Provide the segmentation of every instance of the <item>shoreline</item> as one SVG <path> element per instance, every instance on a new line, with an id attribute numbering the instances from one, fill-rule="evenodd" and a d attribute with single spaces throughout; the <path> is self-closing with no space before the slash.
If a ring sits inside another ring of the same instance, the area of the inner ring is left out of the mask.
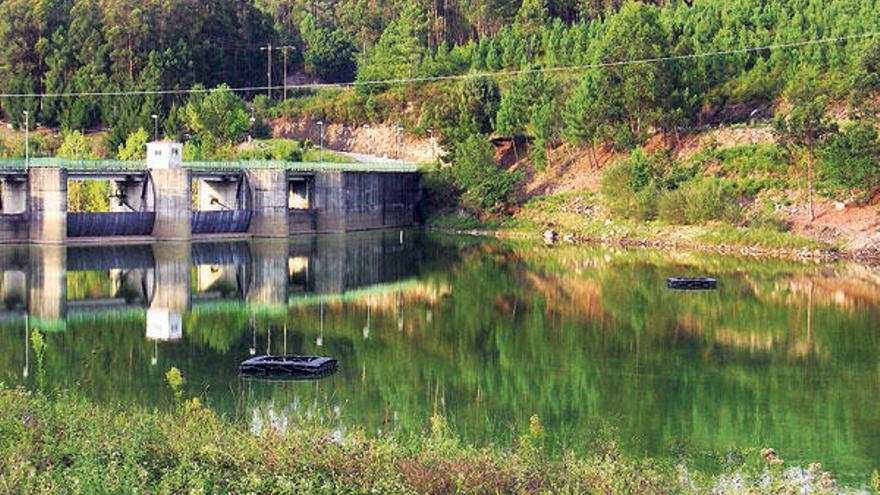
<path id="1" fill-rule="evenodd" d="M 542 233 L 535 231 L 526 232 L 513 230 L 484 228 L 459 229 L 430 225 L 425 225 L 426 230 L 442 233 L 506 239 L 516 239 L 543 240 L 549 246 L 560 244 L 651 249 L 705 252 L 728 256 L 783 259 L 807 262 L 831 263 L 841 261 L 851 261 L 866 265 L 880 265 L 880 249 L 851 250 L 836 248 L 806 248 L 769 247 L 757 245 L 730 245 L 721 243 L 667 241 L 656 239 L 585 235 L 573 232 L 559 232 L 549 229 Z"/>

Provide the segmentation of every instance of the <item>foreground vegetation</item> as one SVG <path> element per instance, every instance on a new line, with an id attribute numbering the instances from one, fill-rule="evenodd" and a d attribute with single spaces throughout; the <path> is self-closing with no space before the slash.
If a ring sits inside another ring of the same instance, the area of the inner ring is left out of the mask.
<path id="1" fill-rule="evenodd" d="M 170 493 L 623 493 L 652 494 L 687 493 L 833 493 L 845 493 L 818 465 L 807 469 L 783 468 L 781 462 L 768 462 L 768 452 L 730 456 L 723 474 L 708 475 L 689 470 L 684 461 L 676 466 L 628 459 L 620 454 L 614 441 L 607 438 L 596 442 L 592 454 L 582 457 L 566 455 L 559 459 L 548 457 L 543 448 L 544 430 L 535 416 L 515 447 L 510 449 L 476 449 L 459 443 L 440 416 L 431 419 L 425 434 L 417 438 L 369 438 L 357 431 L 341 433 L 316 424 L 300 424 L 282 431 L 270 425 L 255 433 L 212 412 L 197 399 L 184 400 L 179 393 L 182 377 L 175 368 L 167 374 L 179 404 L 171 411 L 147 411 L 116 406 L 98 406 L 70 393 L 51 395 L 0 388 L 0 452 L 0 487 L 4 492 L 43 493 L 127 493 L 143 491 Z"/>

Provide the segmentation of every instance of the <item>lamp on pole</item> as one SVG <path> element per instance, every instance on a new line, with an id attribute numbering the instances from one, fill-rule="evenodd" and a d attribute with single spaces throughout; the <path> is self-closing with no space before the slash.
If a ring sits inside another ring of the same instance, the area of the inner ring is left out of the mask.
<path id="1" fill-rule="evenodd" d="M 253 139 L 249 133 L 248 140 L 252 150 L 252 160 L 256 160 L 256 143 Z M 254 112 L 254 106 L 250 107 L 251 115 L 249 120 L 252 131 L 255 127 L 256 119 Z"/>
<path id="2" fill-rule="evenodd" d="M 153 120 L 154 124 L 154 141 L 158 141 L 158 115 L 154 113 L 154 114 L 151 115 L 151 119 Z"/>
<path id="3" fill-rule="evenodd" d="M 429 135 L 430 143 L 430 151 L 431 161 L 433 162 L 435 158 L 435 153 L 434 138 L 433 129 L 430 128 L 426 130 Z"/>
<path id="4" fill-rule="evenodd" d="M 399 160 L 401 156 L 401 135 L 403 130 L 403 126 L 399 124 L 396 124 L 396 132 L 397 130 L 396 139 L 397 150 L 396 153 L 396 158 Z"/>
<path id="5" fill-rule="evenodd" d="M 320 128 L 320 135 L 319 142 L 320 140 L 319 149 L 319 161 L 322 162 L 324 161 L 323 156 L 324 133 L 325 126 L 323 121 L 319 121 L 316 123 Z"/>
<path id="6" fill-rule="evenodd" d="M 371 132 L 371 128 L 370 124 L 364 124 L 364 126 L 363 126 L 367 131 L 367 141 L 368 139 L 367 148 L 368 154 L 372 155 L 372 147 Z"/>
<path id="7" fill-rule="evenodd" d="M 25 171 L 29 170 L 29 111 L 25 110 L 24 109 L 23 113 L 25 117 Z"/>
<path id="8" fill-rule="evenodd" d="M 271 43 L 260 48 L 261 51 L 267 51 L 267 78 L 268 82 L 267 91 L 267 96 L 271 101 L 272 93 L 272 53 L 273 47 Z"/>

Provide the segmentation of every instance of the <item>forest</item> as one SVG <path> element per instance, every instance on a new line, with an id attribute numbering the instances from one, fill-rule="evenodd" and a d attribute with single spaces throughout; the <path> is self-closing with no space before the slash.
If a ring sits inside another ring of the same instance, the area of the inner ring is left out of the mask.
<path id="1" fill-rule="evenodd" d="M 315 118 L 339 123 L 400 122 L 414 135 L 436 130 L 457 184 L 477 207 L 490 209 L 504 201 L 517 179 L 491 164 L 490 134 L 530 145 L 527 157 L 538 170 L 545 165 L 547 150 L 562 143 L 633 150 L 658 133 L 673 141 L 684 132 L 709 125 L 772 121 L 791 162 L 808 161 L 812 185 L 813 166 L 838 165 L 823 176 L 848 188 L 869 189 L 878 183 L 880 147 L 875 130 L 880 74 L 880 0 L 720 0 L 639 2 L 610 0 L 277 0 L 235 1 L 3 0 L 0 4 L 0 76 L 3 114 L 14 129 L 24 126 L 23 109 L 31 113 L 29 124 L 71 131 L 107 130 L 103 155 L 132 157 L 132 150 L 156 125 L 164 136 L 187 141 L 190 158 L 230 156 L 233 145 L 269 131 L 270 118 Z M 647 185 L 676 189 L 682 181 L 655 167 L 631 184 L 635 195 Z M 346 83 L 340 86 L 279 88 L 286 73 L 311 84 Z M 81 93 L 131 91 L 148 94 L 85 95 Z M 18 148 L 7 145 L 0 154 L 15 157 Z M 852 169 L 851 156 L 867 157 Z M 270 71 L 275 89 L 266 91 Z M 623 63 L 661 58 L 653 63 Z"/>

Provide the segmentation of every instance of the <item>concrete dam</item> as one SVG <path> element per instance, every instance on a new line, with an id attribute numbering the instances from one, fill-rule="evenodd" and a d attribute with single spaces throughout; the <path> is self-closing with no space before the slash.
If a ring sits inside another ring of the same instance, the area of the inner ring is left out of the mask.
<path id="1" fill-rule="evenodd" d="M 0 165 L 0 243 L 28 243 L 49 244 L 110 238 L 137 241 L 185 241 L 195 238 L 232 236 L 236 237 L 279 238 L 302 234 L 332 233 L 412 226 L 415 222 L 421 194 L 420 175 L 414 166 L 383 167 L 366 164 L 317 164 L 313 167 L 282 163 L 214 164 L 181 162 L 182 151 L 179 143 L 148 143 L 148 158 L 145 164 L 122 163 L 115 166 L 83 166 L 83 161 L 26 167 Z M 110 185 L 110 212 L 68 212 L 68 182 L 92 180 L 108 181 Z"/>

